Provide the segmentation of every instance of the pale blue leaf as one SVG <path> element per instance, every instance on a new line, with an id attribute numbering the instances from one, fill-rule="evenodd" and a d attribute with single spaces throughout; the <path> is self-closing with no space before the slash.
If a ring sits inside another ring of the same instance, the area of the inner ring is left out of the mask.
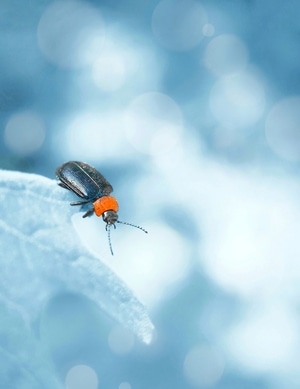
<path id="1" fill-rule="evenodd" d="M 149 343 L 152 336 L 153 326 L 144 307 L 120 278 L 99 259 L 95 257 L 81 244 L 80 237 L 72 225 L 71 216 L 79 210 L 69 206 L 70 201 L 74 200 L 72 193 L 59 187 L 55 181 L 36 175 L 7 171 L 0 171 L 0 259 L 1 267 L 0 290 L 0 387 L 11 388 L 49 388 L 53 389 L 62 387 L 62 383 L 56 379 L 54 369 L 38 338 L 32 329 L 32 325 L 38 318 L 42 308 L 51 297 L 62 291 L 82 294 L 97 304 L 101 310 L 124 326 L 131 329 L 142 341 Z"/>

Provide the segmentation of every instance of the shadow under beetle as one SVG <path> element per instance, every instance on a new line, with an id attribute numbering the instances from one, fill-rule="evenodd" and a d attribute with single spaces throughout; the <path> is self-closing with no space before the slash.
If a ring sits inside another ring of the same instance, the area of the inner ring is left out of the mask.
<path id="1" fill-rule="evenodd" d="M 69 205 L 76 206 L 91 203 L 92 207 L 88 211 L 84 213 L 83 218 L 92 215 L 94 212 L 97 216 L 101 216 L 106 224 L 106 230 L 108 233 L 108 238 L 110 250 L 113 256 L 113 253 L 110 236 L 110 228 L 112 224 L 116 228 L 115 223 L 120 223 L 132 226 L 141 230 L 147 233 L 142 227 L 125 222 L 119 221 L 117 212 L 119 207 L 116 198 L 109 196 L 113 190 L 113 188 L 103 175 L 93 167 L 83 162 L 71 161 L 63 164 L 57 168 L 56 173 L 60 186 L 73 192 L 83 200 L 73 202 Z"/>

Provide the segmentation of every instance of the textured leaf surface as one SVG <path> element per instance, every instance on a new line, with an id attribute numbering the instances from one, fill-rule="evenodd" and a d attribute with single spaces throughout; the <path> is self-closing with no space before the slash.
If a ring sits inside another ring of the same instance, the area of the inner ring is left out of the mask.
<path id="1" fill-rule="evenodd" d="M 144 307 L 117 275 L 113 272 L 99 259 L 90 254 L 82 244 L 78 235 L 71 222 L 71 215 L 78 211 L 68 205 L 74 198 L 71 193 L 59 187 L 55 181 L 40 176 L 15 172 L 0 171 L 0 205 L 1 209 L 0 230 L 0 258 L 1 266 L 0 289 L 0 310 L 1 314 L 0 329 L 0 379 L 1 387 L 10 388 L 60 388 L 62 384 L 55 378 L 54 370 L 37 337 L 32 330 L 32 325 L 38 318 L 42 308 L 52 296 L 63 291 L 82 294 L 97 304 L 100 309 L 126 327 L 130 328 L 140 339 L 147 343 L 151 340 L 153 326 Z"/>

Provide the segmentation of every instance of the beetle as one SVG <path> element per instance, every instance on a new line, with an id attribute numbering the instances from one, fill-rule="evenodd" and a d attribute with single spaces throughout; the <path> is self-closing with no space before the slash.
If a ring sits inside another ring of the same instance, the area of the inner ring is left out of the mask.
<path id="1" fill-rule="evenodd" d="M 103 175 L 93 167 L 87 163 L 76 161 L 69 161 L 58 167 L 56 171 L 56 176 L 59 181 L 58 184 L 62 187 L 71 191 L 83 200 L 71 202 L 70 205 L 75 206 L 89 204 L 93 206 L 84 213 L 83 218 L 92 215 L 94 212 L 98 217 L 102 216 L 103 220 L 106 224 L 106 230 L 108 233 L 108 238 L 110 250 L 113 256 L 113 252 L 110 237 L 110 228 L 112 225 L 116 228 L 115 224 L 119 223 L 132 226 L 141 230 L 147 233 L 146 230 L 139 226 L 125 222 L 119 221 L 117 212 L 119 208 L 116 198 L 110 195 L 113 190 L 113 188 Z"/>

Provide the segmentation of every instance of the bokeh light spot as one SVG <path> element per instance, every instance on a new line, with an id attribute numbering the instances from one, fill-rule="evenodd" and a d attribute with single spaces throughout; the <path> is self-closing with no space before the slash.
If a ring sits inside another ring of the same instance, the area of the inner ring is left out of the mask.
<path id="1" fill-rule="evenodd" d="M 275 182 L 267 176 L 255 177 L 224 166 L 222 172 L 218 172 L 214 187 L 223 188 L 221 194 L 216 196 L 215 188 L 212 197 L 214 199 L 208 207 L 208 213 L 203 212 L 202 217 L 205 221 L 206 227 L 199 258 L 206 269 L 207 274 L 220 286 L 231 293 L 237 294 L 240 298 L 251 299 L 274 298 L 274 295 L 281 295 L 286 288 L 286 282 L 289 283 L 299 271 L 299 264 L 297 260 L 300 255 L 297 232 L 300 227 L 300 209 L 297 205 L 297 194 L 292 194 L 289 179 Z"/>
<path id="2" fill-rule="evenodd" d="M 97 375 L 94 370 L 90 367 L 86 365 L 76 365 L 69 370 L 66 376 L 65 385 L 66 385 L 66 389 L 97 389 L 98 387 L 98 380 Z"/>
<path id="3" fill-rule="evenodd" d="M 155 36 L 159 43 L 172 50 L 179 51 L 184 51 L 192 49 L 200 43 L 203 38 L 203 27 L 206 23 L 207 18 L 204 10 L 200 3 L 193 0 L 162 0 L 155 9 L 152 18 L 152 29 Z"/>
<path id="4" fill-rule="evenodd" d="M 146 94 L 141 95 L 132 101 L 127 111 L 124 124 L 127 136 L 130 143 L 138 150 L 143 153 L 155 155 L 169 153 L 177 143 L 181 141 L 182 125 L 182 115 L 179 106 L 167 95 L 160 93 L 151 92 Z"/>
<path id="5" fill-rule="evenodd" d="M 265 129 L 266 138 L 269 145 L 275 153 L 286 160 L 295 161 L 300 161 L 300 96 L 295 96 L 284 99 L 276 104 L 271 110 L 266 118 Z"/>
<path id="6" fill-rule="evenodd" d="M 211 23 L 207 23 L 203 25 L 203 27 L 202 31 L 204 36 L 209 37 L 213 36 L 215 33 L 215 29 L 214 25 L 210 24 Z"/>
<path id="7" fill-rule="evenodd" d="M 131 389 L 131 385 L 127 382 L 124 382 L 120 383 L 120 384 L 118 389 Z"/>
<path id="8" fill-rule="evenodd" d="M 147 47 L 138 45 L 132 42 L 128 42 L 128 37 L 123 31 L 122 35 L 119 30 L 114 30 L 107 33 L 103 47 L 101 51 L 92 64 L 92 79 L 96 86 L 104 91 L 115 91 L 123 87 L 130 79 L 134 82 L 130 85 L 140 85 L 146 73 L 147 74 L 149 82 L 152 83 L 149 78 L 156 77 L 159 67 L 159 62 L 155 61 L 155 68 L 151 63 L 154 59 L 153 55 Z M 149 70 L 151 67 L 151 73 Z"/>
<path id="9" fill-rule="evenodd" d="M 228 349 L 233 357 L 237 360 L 239 364 L 248 370 L 258 372 L 272 371 L 275 369 L 281 369 L 290 364 L 294 357 L 293 349 L 299 340 L 297 318 L 296 320 L 288 309 L 280 304 L 271 305 L 264 307 L 258 307 L 246 315 L 243 320 L 237 323 L 232 329 L 228 335 L 227 343 Z"/>
<path id="10" fill-rule="evenodd" d="M 122 123 L 122 115 L 118 112 L 101 112 L 85 111 L 71 117 L 68 123 L 63 123 L 64 133 L 59 133 L 59 142 L 54 138 L 53 147 L 57 152 L 58 148 L 65 158 L 86 160 L 91 162 L 93 161 L 106 160 L 112 157 L 115 161 L 131 154 L 131 149 L 126 137 Z M 60 141 L 64 138 L 64 142 Z"/>
<path id="11" fill-rule="evenodd" d="M 43 121 L 37 113 L 30 111 L 24 111 L 15 114 L 9 119 L 6 125 L 4 132 L 4 141 L 7 147 L 13 152 L 21 156 L 26 156 L 31 154 L 35 152 L 40 148 L 44 141 L 46 132 L 45 125 Z"/>
<path id="12" fill-rule="evenodd" d="M 218 382 L 222 375 L 224 370 L 224 363 L 221 354 L 211 347 L 207 346 L 196 346 L 188 352 L 185 358 L 183 367 L 185 375 L 190 384 L 197 387 L 209 387 L 214 386 Z"/>
<path id="13" fill-rule="evenodd" d="M 139 297 L 149 306 L 158 303 L 164 298 L 166 294 L 171 293 L 179 282 L 183 280 L 188 274 L 190 264 L 188 260 L 189 247 L 180 234 L 165 226 L 155 222 L 155 224 L 147 224 L 148 235 L 132 230 L 123 228 L 118 237 L 117 245 L 119 254 L 122 260 L 115 264 L 110 264 L 113 268 L 136 292 Z M 121 254 L 126 252 L 126 256 Z"/>
<path id="14" fill-rule="evenodd" d="M 124 57 L 119 54 L 115 52 L 110 53 L 106 52 L 94 62 L 92 71 L 93 73 L 93 79 L 96 85 L 100 88 L 105 91 L 113 91 L 119 89 L 124 84 L 126 77 L 126 65 L 124 62 Z"/>
<path id="15" fill-rule="evenodd" d="M 263 114 L 265 105 L 265 96 L 264 89 L 260 81 L 253 75 L 246 73 L 238 73 L 229 76 L 223 77 L 216 82 L 211 91 L 210 96 L 210 109 L 217 120 L 224 126 L 231 128 L 243 128 L 248 127 L 256 123 Z"/>
<path id="16" fill-rule="evenodd" d="M 121 326 L 115 326 L 111 331 L 108 338 L 108 343 L 111 350 L 116 354 L 122 355 L 127 354 L 131 351 L 134 345 L 134 337 L 132 333 L 128 330 Z"/>
<path id="17" fill-rule="evenodd" d="M 223 75 L 237 72 L 242 70 L 246 67 L 248 60 L 248 51 L 244 44 L 237 36 L 229 34 L 225 34 L 217 37 L 211 40 L 207 46 L 204 55 L 204 63 L 207 68 L 213 73 L 217 75 Z"/>
<path id="18" fill-rule="evenodd" d="M 92 60 L 100 49 L 104 31 L 102 18 L 99 10 L 93 7 L 86 2 L 78 0 L 61 0 L 49 3 L 39 22 L 37 34 L 38 42 L 40 49 L 47 59 L 59 66 L 74 68 L 86 65 Z"/>

